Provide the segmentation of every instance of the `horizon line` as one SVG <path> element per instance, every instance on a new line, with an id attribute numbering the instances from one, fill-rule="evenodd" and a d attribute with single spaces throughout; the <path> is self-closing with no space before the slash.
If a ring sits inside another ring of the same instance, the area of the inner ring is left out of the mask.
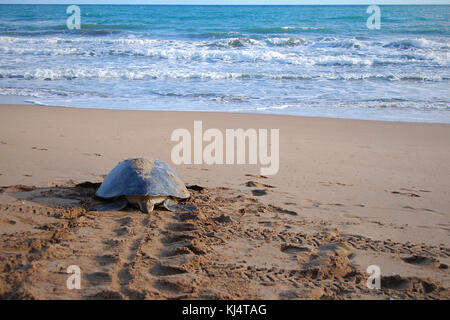
<path id="1" fill-rule="evenodd" d="M 92 5 L 98 5 L 113 6 L 117 5 L 122 6 L 128 5 L 151 6 L 365 6 L 370 5 L 369 3 L 351 4 L 334 3 L 324 4 L 203 4 L 197 3 L 199 4 L 178 4 L 172 3 L 168 4 L 160 3 L 152 3 L 148 4 L 144 3 L 84 3 L 80 4 L 76 4 L 79 6 Z M 397 3 L 399 4 L 393 3 L 389 4 L 376 4 L 379 6 L 449 6 L 450 3 Z M 73 2 L 61 3 L 26 3 L 22 2 L 18 3 L 8 3 L 0 2 L 0 5 L 68 5 L 73 4 Z"/>

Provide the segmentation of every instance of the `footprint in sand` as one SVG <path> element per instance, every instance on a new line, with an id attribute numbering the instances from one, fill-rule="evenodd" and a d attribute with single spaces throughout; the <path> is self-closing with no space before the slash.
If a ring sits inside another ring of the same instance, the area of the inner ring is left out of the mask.
<path id="1" fill-rule="evenodd" d="M 233 221 L 230 216 L 223 214 L 222 215 L 218 217 L 214 217 L 213 220 L 218 222 L 221 223 L 229 223 L 233 222 Z"/>
<path id="2" fill-rule="evenodd" d="M 402 258 L 403 261 L 409 264 L 424 266 L 430 265 L 431 264 L 435 264 L 439 265 L 440 263 L 436 259 L 422 256 L 416 255 L 412 255 L 414 256 L 410 256 Z"/>
<path id="3" fill-rule="evenodd" d="M 259 175 L 246 174 L 244 175 L 248 177 L 261 178 L 265 179 L 269 178 L 267 176 Z"/>
<path id="4" fill-rule="evenodd" d="M 342 207 L 346 205 L 339 203 L 325 203 L 324 205 L 331 206 L 333 206 Z"/>
<path id="5" fill-rule="evenodd" d="M 90 284 L 95 285 L 99 285 L 102 283 L 106 282 L 110 282 L 112 281 L 111 276 L 109 273 L 105 272 L 96 272 L 88 274 L 87 275 L 86 273 L 85 278 Z"/>
<path id="6" fill-rule="evenodd" d="M 396 190 L 391 190 L 393 191 L 387 190 L 384 191 L 388 192 L 398 195 L 402 195 L 410 197 L 419 197 L 421 196 L 417 193 L 427 193 L 432 191 L 416 188 L 415 187 L 409 188 L 403 188 L 403 187 Z"/>
<path id="7" fill-rule="evenodd" d="M 187 166 L 186 169 L 190 169 L 202 171 L 209 171 L 209 169 L 205 168 L 200 168 L 196 166 Z"/>
<path id="8" fill-rule="evenodd" d="M 355 185 L 352 184 L 348 184 L 337 182 L 325 182 L 319 181 L 319 185 L 320 184 L 323 186 L 341 186 L 350 187 Z"/>
<path id="9" fill-rule="evenodd" d="M 247 181 L 245 184 L 245 186 L 252 188 L 261 188 L 259 189 L 255 189 L 251 191 L 254 196 L 262 196 L 267 195 L 268 191 L 267 189 L 271 189 L 276 187 L 270 185 L 257 182 L 253 181 Z"/>
<path id="10" fill-rule="evenodd" d="M 383 288 L 394 289 L 400 289 L 404 290 L 409 289 L 411 284 L 409 280 L 398 275 L 394 275 L 392 276 L 382 277 L 381 282 L 381 284 Z"/>
<path id="11" fill-rule="evenodd" d="M 251 191 L 254 197 L 255 196 L 262 196 L 267 195 L 267 191 L 263 189 L 255 189 Z"/>
<path id="12" fill-rule="evenodd" d="M 301 201 L 306 204 L 311 206 L 312 207 L 318 208 L 323 204 L 318 201 L 313 200 L 309 199 L 306 199 Z"/>
<path id="13" fill-rule="evenodd" d="M 419 278 L 413 277 L 403 277 L 399 275 L 395 275 L 391 276 L 386 277 L 384 275 L 381 279 L 381 287 L 388 289 L 401 290 L 406 293 L 412 294 L 416 292 L 417 288 L 423 288 L 423 293 L 427 294 L 438 291 L 438 286 L 434 283 L 428 280 L 424 280 Z"/>
<path id="14" fill-rule="evenodd" d="M 296 254 L 302 252 L 307 252 L 311 251 L 309 248 L 300 246 L 292 245 L 282 245 L 280 248 L 280 250 L 284 253 L 292 254 Z"/>
<path id="15" fill-rule="evenodd" d="M 287 214 L 294 216 L 297 216 L 298 214 L 297 212 L 289 210 L 279 207 L 271 205 L 268 205 L 268 207 L 278 213 Z"/>
<path id="16" fill-rule="evenodd" d="M 189 234 L 186 234 L 170 233 L 165 240 L 165 242 L 169 244 L 194 240 L 195 238 L 194 236 Z"/>
<path id="17" fill-rule="evenodd" d="M 345 213 L 341 215 L 343 216 L 342 217 L 350 219 L 353 219 L 362 220 L 362 217 L 356 215 Z"/>
<path id="18" fill-rule="evenodd" d="M 84 155 L 89 156 L 91 156 L 102 157 L 103 155 L 99 153 L 84 153 Z"/>
<path id="19" fill-rule="evenodd" d="M 102 290 L 102 291 L 86 297 L 86 298 L 96 300 L 123 300 L 124 298 L 122 294 L 116 291 L 110 290 Z"/>
<path id="20" fill-rule="evenodd" d="M 440 226 L 434 227 L 436 226 L 429 226 L 419 225 L 416 227 L 421 229 L 436 230 L 441 231 L 447 233 L 449 233 L 450 232 L 450 228 L 448 228 Z"/>
<path id="21" fill-rule="evenodd" d="M 106 255 L 99 255 L 95 257 L 95 259 L 101 266 L 105 266 L 117 263 L 119 259 L 118 255 L 108 254 L 104 254 Z"/>
<path id="22" fill-rule="evenodd" d="M 172 231 L 182 231 L 180 232 L 187 231 L 192 231 L 197 230 L 197 228 L 195 224 L 189 223 L 171 223 L 168 225 L 168 229 Z"/>
<path id="23" fill-rule="evenodd" d="M 34 150 L 44 151 L 48 151 L 48 149 L 44 147 L 39 148 L 34 146 L 31 148 Z"/>
<path id="24" fill-rule="evenodd" d="M 420 197 L 420 195 L 414 193 L 408 192 L 393 191 L 389 191 L 393 194 L 402 195 L 410 197 Z"/>
<path id="25" fill-rule="evenodd" d="M 156 276 L 168 276 L 182 274 L 188 272 L 181 267 L 175 266 L 166 265 L 159 263 L 152 268 L 151 267 L 150 273 Z"/>
<path id="26" fill-rule="evenodd" d="M 411 210 L 420 211 L 424 211 L 433 214 L 443 216 L 446 214 L 441 213 L 431 209 L 425 208 L 417 208 L 410 206 L 403 206 L 402 208 Z"/>
<path id="27" fill-rule="evenodd" d="M 186 187 L 188 189 L 196 191 L 203 191 L 205 188 L 201 186 L 193 184 L 187 184 Z"/>
<path id="28" fill-rule="evenodd" d="M 244 184 L 248 187 L 252 187 L 265 188 L 275 188 L 275 187 L 270 185 L 257 182 L 252 181 L 248 181 Z"/>

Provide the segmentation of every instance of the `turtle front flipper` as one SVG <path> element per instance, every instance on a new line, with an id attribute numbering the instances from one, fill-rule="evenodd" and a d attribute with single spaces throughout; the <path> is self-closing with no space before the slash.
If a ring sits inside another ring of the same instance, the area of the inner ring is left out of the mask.
<path id="1" fill-rule="evenodd" d="M 171 198 L 167 198 L 163 203 L 164 206 L 167 210 L 178 213 L 185 213 L 194 211 L 196 208 L 195 206 L 191 205 L 183 205 L 179 204 L 172 199 Z"/>
<path id="2" fill-rule="evenodd" d="M 95 211 L 117 211 L 121 210 L 127 206 L 128 201 L 125 199 L 121 198 L 112 202 L 104 204 L 102 204 L 93 208 L 92 210 Z"/>

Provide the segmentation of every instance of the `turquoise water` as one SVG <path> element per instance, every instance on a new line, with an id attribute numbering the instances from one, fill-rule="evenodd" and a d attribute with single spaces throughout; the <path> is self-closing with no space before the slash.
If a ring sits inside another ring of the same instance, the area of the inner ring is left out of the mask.
<path id="1" fill-rule="evenodd" d="M 450 6 L 381 6 L 381 30 L 370 30 L 366 28 L 367 6 L 143 6 L 81 5 L 81 30 L 67 30 L 67 5 L 0 5 L 0 103 L 15 97 L 34 104 L 117 109 L 183 110 L 247 112 L 368 119 L 450 123 Z"/>

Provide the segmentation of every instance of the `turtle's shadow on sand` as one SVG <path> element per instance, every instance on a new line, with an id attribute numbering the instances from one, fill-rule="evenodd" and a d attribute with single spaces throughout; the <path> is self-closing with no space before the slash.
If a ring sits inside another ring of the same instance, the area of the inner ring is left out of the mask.
<path id="1" fill-rule="evenodd" d="M 104 203 L 105 202 L 95 196 L 96 191 L 100 185 L 100 183 L 84 182 L 79 184 L 69 185 L 58 185 L 47 187 L 37 187 L 33 186 L 19 185 L 4 187 L 0 187 L 0 193 L 15 198 L 19 201 L 23 201 L 32 202 L 41 205 L 51 207 L 59 206 L 66 207 L 81 207 L 87 210 L 89 210 L 97 205 Z"/>

